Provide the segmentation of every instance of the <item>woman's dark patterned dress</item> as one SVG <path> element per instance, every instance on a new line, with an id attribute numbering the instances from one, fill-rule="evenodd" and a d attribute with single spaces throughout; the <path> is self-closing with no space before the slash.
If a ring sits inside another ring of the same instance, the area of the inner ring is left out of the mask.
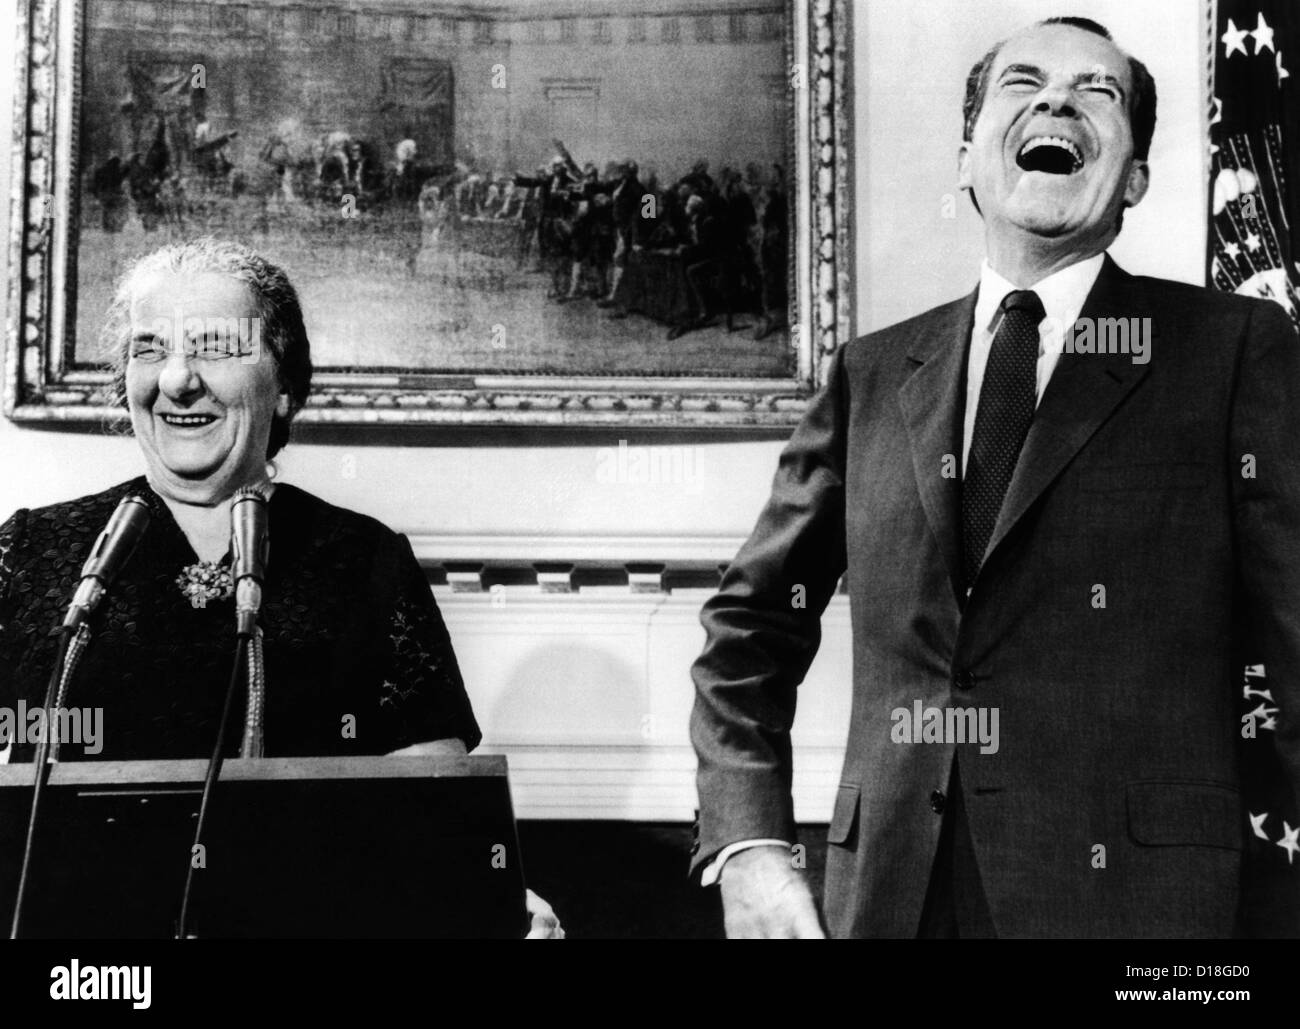
<path id="1" fill-rule="evenodd" d="M 370 518 L 341 509 L 292 486 L 278 485 L 269 503 L 270 553 L 261 614 L 266 672 L 265 747 L 266 756 L 378 755 L 416 742 L 457 736 L 471 749 L 481 740 L 448 634 L 408 540 Z M 199 560 L 163 502 L 156 502 L 154 517 L 138 548 L 91 621 L 93 636 L 63 706 L 103 709 L 101 751 L 61 743 L 60 760 L 207 758 L 211 752 L 234 654 L 234 600 L 226 597 L 196 608 L 177 579 Z M 0 706 L 41 705 L 55 652 L 55 637 L 86 556 L 120 500 L 131 493 L 150 494 L 143 476 L 95 495 L 44 508 L 19 511 L 0 528 Z M 238 754 L 244 699 L 240 695 L 228 729 L 229 755 Z M 15 745 L 11 761 L 31 761 L 34 745 Z"/>

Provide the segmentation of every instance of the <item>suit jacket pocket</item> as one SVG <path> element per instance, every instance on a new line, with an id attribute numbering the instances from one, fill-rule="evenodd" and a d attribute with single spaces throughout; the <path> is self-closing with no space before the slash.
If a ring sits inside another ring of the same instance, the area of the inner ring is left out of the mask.
<path id="1" fill-rule="evenodd" d="M 827 837 L 828 844 L 850 845 L 856 824 L 859 807 L 860 787 L 853 784 L 841 783 L 838 789 Z"/>
<path id="2" fill-rule="evenodd" d="M 1129 834 L 1135 843 L 1147 846 L 1204 846 L 1240 850 L 1244 849 L 1244 828 L 1240 794 L 1238 788 L 1224 784 L 1190 781 L 1143 781 L 1129 783 L 1127 787 L 1127 809 Z"/>
<path id="3" fill-rule="evenodd" d="M 1090 492 L 1106 492 L 1136 490 L 1196 489 L 1204 487 L 1209 480 L 1210 466 L 1203 463 L 1149 463 L 1145 464 L 1120 464 L 1104 466 L 1094 466 L 1080 471 L 1080 485 L 1082 490 Z"/>

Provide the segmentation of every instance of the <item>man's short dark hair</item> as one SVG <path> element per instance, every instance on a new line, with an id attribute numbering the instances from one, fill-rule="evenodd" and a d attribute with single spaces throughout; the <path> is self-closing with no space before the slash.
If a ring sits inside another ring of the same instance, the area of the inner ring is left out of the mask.
<path id="1" fill-rule="evenodd" d="M 1154 81 L 1144 64 L 1132 56 L 1125 55 L 1128 59 L 1133 89 L 1128 101 L 1135 158 L 1145 161 L 1148 157 L 1156 121 L 1156 89 Z M 972 68 L 967 80 L 963 108 L 963 141 L 971 141 L 974 126 L 985 100 L 990 73 L 995 60 L 1007 40 L 1003 40 L 990 49 Z M 1052 17 L 1036 23 L 1034 27 L 1053 25 L 1064 25 L 1091 33 L 1113 42 L 1112 34 L 1097 22 L 1082 17 Z"/>

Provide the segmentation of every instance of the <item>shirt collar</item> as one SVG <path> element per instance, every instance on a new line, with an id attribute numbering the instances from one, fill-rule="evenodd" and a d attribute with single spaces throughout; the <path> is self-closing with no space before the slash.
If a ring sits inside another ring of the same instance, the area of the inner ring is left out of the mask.
<path id="1" fill-rule="evenodd" d="M 1052 273 L 1031 287 L 1042 302 L 1047 317 L 1061 326 L 1073 325 L 1103 266 L 1106 254 L 1100 253 Z M 995 320 L 999 317 L 1001 303 L 1007 294 L 1020 288 L 992 269 L 985 258 L 981 266 L 981 274 L 973 325 L 989 333 L 996 330 Z"/>

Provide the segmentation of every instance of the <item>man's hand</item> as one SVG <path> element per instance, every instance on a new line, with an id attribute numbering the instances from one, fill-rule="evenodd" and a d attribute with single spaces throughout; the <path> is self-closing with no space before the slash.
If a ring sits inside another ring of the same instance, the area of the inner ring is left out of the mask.
<path id="1" fill-rule="evenodd" d="M 530 930 L 524 939 L 565 939 L 565 932 L 551 905 L 531 890 L 526 890 L 526 909 L 530 917 Z"/>
<path id="2" fill-rule="evenodd" d="M 744 850 L 731 856 L 723 866 L 720 879 L 727 938 L 791 938 L 820 939 L 824 937 L 811 893 L 803 877 L 792 865 L 790 851 L 783 847 L 764 845 Z"/>

